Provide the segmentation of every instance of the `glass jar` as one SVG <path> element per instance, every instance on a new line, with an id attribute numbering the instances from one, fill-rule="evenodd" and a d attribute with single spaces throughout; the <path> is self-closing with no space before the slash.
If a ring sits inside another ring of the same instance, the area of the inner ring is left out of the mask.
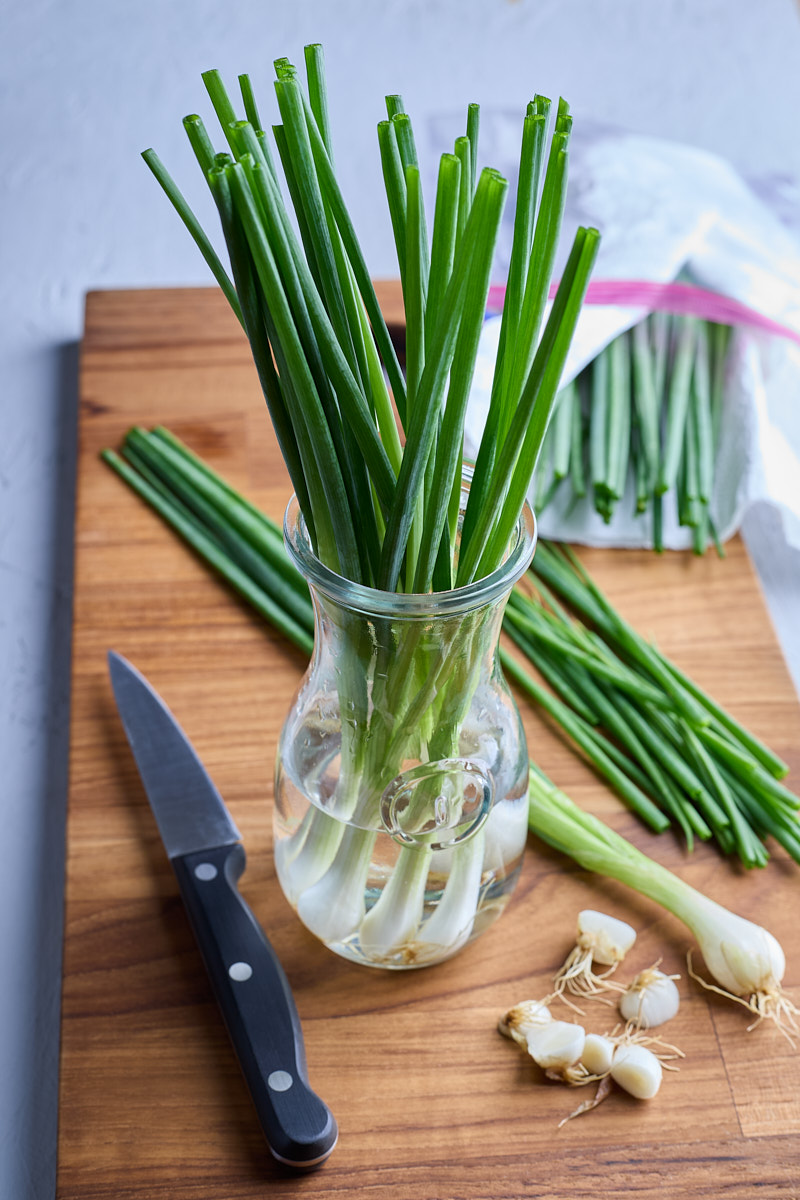
<path id="1" fill-rule="evenodd" d="M 287 508 L 284 530 L 288 552 L 309 583 L 316 619 L 314 652 L 281 732 L 276 767 L 274 835 L 277 873 L 284 892 L 306 927 L 336 953 L 360 963 L 392 968 L 416 967 L 441 962 L 484 931 L 504 910 L 519 874 L 527 832 L 528 754 L 519 713 L 498 664 L 497 647 L 505 605 L 512 586 L 530 565 L 535 543 L 534 516 L 526 504 L 500 569 L 479 581 L 451 591 L 422 594 L 389 593 L 350 582 L 324 566 L 314 553 L 295 497 Z M 468 491 L 462 491 L 462 515 Z"/>

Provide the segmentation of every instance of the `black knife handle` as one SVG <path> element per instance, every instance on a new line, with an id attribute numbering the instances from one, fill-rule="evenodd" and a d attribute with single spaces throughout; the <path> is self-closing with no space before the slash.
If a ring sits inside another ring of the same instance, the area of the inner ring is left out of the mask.
<path id="1" fill-rule="evenodd" d="M 221 1011 L 238 1057 L 272 1154 L 281 1162 L 304 1170 L 322 1163 L 334 1148 L 338 1135 L 337 1123 L 327 1106 L 308 1086 L 303 1038 L 299 1018 L 287 978 L 268 940 L 236 886 L 246 863 L 244 848 L 239 843 L 172 859 L 182 896 Z"/>

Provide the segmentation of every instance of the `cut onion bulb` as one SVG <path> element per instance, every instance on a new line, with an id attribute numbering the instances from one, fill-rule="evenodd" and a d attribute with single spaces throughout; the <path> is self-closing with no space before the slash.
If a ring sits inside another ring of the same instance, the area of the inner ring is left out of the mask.
<path id="1" fill-rule="evenodd" d="M 544 1070 L 548 1078 L 571 1083 L 577 1082 L 586 1074 L 586 1070 L 580 1063 L 586 1037 L 584 1028 L 571 1022 L 553 1020 L 543 1025 L 530 1029 L 527 1038 L 527 1050 L 536 1063 Z"/>
<path id="2" fill-rule="evenodd" d="M 585 1039 L 581 1061 L 590 1075 L 602 1077 L 610 1072 L 613 1061 L 615 1046 L 615 1042 L 609 1036 L 594 1034 L 588 1034 Z"/>
<path id="3" fill-rule="evenodd" d="M 498 1022 L 498 1029 L 504 1035 L 514 1040 L 522 1046 L 527 1048 L 528 1036 L 531 1031 L 549 1024 L 553 1019 L 546 1000 L 529 1000 L 521 1002 L 509 1010 Z"/>
<path id="4" fill-rule="evenodd" d="M 560 996 L 565 990 L 577 995 L 590 996 L 606 990 L 623 990 L 621 986 L 608 980 L 635 942 L 636 931 L 625 922 L 594 910 L 587 909 L 580 912 L 578 916 L 576 944 L 555 977 L 554 992 Z M 595 972 L 593 964 L 606 967 L 605 971 Z"/>
<path id="5" fill-rule="evenodd" d="M 673 1018 L 678 1012 L 680 1005 L 680 997 L 675 982 L 681 976 L 664 974 L 654 965 L 640 972 L 621 995 L 619 1001 L 619 1010 L 623 1018 L 637 1028 L 646 1029 L 658 1026 Z"/>
<path id="6" fill-rule="evenodd" d="M 656 1055 L 642 1044 L 629 1043 L 620 1045 L 616 1050 L 610 1072 L 611 1078 L 622 1088 L 638 1099 L 650 1099 L 656 1095 L 661 1085 L 663 1075 L 661 1063 Z"/>

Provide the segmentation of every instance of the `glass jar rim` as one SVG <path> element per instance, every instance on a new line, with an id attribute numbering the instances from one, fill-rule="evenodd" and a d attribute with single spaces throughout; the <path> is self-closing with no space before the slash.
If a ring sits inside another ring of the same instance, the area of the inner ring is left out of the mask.
<path id="1" fill-rule="evenodd" d="M 287 551 L 297 567 L 311 585 L 336 603 L 364 613 L 395 618 L 402 617 L 414 618 L 462 614 L 492 603 L 508 592 L 525 572 L 533 558 L 537 537 L 536 519 L 529 503 L 525 502 L 511 537 L 506 558 L 493 572 L 466 585 L 445 591 L 422 593 L 389 592 L 346 579 L 321 562 L 313 551 L 297 497 L 293 494 L 287 506 L 284 519 L 284 538 Z M 471 469 L 465 466 L 464 476 L 467 485 L 472 474 Z"/>

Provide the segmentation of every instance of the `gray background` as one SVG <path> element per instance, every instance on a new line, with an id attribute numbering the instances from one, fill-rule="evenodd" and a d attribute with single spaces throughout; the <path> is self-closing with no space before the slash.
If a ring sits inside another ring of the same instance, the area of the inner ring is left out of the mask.
<path id="1" fill-rule="evenodd" d="M 371 269 L 377 277 L 397 274 L 380 180 L 374 127 L 386 92 L 401 91 L 418 127 L 441 113 L 462 113 L 468 101 L 521 111 L 534 91 L 569 98 L 576 122 L 585 117 L 694 144 L 726 156 L 775 196 L 788 220 L 800 222 L 800 197 L 792 181 L 800 176 L 800 20 L 793 0 L 393 0 L 232 0 L 28 0 L 14 5 L 4 0 L 0 36 L 4 161 L 0 179 L 0 354 L 2 358 L 0 452 L 0 939 L 0 1200 L 50 1197 L 54 1193 L 59 989 L 68 706 L 77 350 L 85 290 L 121 286 L 207 283 L 206 270 L 137 155 L 153 143 L 181 180 L 197 179 L 179 119 L 188 111 L 208 112 L 199 72 L 215 65 L 231 80 L 246 69 L 268 97 L 272 58 L 285 54 L 299 62 L 307 40 L 325 44 L 338 168 Z M 796 684 L 800 679 L 798 624 L 800 555 L 786 548 L 773 513 L 751 513 L 745 530 Z"/>

